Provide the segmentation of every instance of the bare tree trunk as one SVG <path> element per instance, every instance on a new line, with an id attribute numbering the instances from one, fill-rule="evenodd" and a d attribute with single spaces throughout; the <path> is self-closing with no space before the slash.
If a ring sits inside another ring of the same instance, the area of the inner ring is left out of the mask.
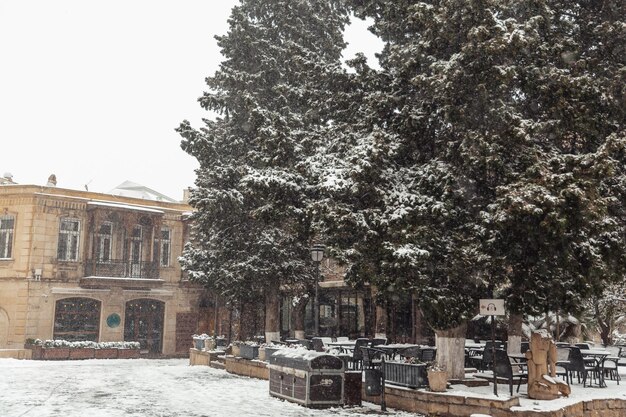
<path id="1" fill-rule="evenodd" d="M 272 341 L 280 341 L 280 294 L 279 285 L 273 283 L 267 287 L 265 293 L 265 341 L 269 343 Z"/>
<path id="2" fill-rule="evenodd" d="M 372 296 L 372 300 L 375 305 L 375 319 L 374 338 L 386 338 L 387 328 L 387 311 L 385 305 L 379 305 L 376 301 L 376 295 L 378 291 L 376 287 L 372 287 L 371 292 Z"/>
<path id="3" fill-rule="evenodd" d="M 385 306 L 376 305 L 376 321 L 375 338 L 386 338 L 387 330 L 387 310 Z"/>
<path id="4" fill-rule="evenodd" d="M 597 305 L 595 307 L 595 314 L 598 325 L 600 332 L 600 336 L 604 345 L 607 346 L 611 344 L 611 328 L 609 320 L 604 320 L 600 311 Z"/>
<path id="5" fill-rule="evenodd" d="M 468 324 L 464 323 L 455 328 L 444 330 L 435 330 L 436 335 L 437 361 L 437 365 L 447 371 L 449 379 L 454 379 L 461 380 L 465 378 L 465 341 L 467 325 Z"/>
<path id="6" fill-rule="evenodd" d="M 508 332 L 507 350 L 509 354 L 521 352 L 521 341 L 523 334 L 522 329 L 523 319 L 522 315 L 515 314 L 511 314 L 508 321 L 508 325 L 507 334 Z"/>
<path id="7" fill-rule="evenodd" d="M 300 297 L 296 303 L 293 307 L 292 314 L 293 323 L 294 337 L 301 340 L 305 338 L 305 317 L 306 307 L 310 300 L 310 297 Z"/>

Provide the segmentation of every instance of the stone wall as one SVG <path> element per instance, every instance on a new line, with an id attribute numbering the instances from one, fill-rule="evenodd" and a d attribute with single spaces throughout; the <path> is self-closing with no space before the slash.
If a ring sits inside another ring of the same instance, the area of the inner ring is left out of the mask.
<path id="1" fill-rule="evenodd" d="M 269 370 L 267 367 L 267 363 L 256 360 L 249 360 L 237 357 L 229 356 L 225 356 L 225 368 L 227 372 L 239 375 L 251 377 L 253 378 L 269 380 Z"/>
<path id="2" fill-rule="evenodd" d="M 502 400 L 473 397 L 464 397 L 443 393 L 437 393 L 424 390 L 413 390 L 399 387 L 387 386 L 385 392 L 387 407 L 439 417 L 468 417 L 474 414 L 483 414 L 495 417 L 626 417 L 626 400 L 614 399 L 593 400 L 570 405 L 558 410 L 546 411 L 520 410 L 518 397 Z M 367 396 L 363 389 L 363 401 L 380 404 L 380 397 Z"/>

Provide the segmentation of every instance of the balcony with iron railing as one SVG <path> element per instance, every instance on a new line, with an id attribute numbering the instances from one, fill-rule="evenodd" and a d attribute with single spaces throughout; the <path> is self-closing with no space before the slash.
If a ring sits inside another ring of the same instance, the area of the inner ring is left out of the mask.
<path id="1" fill-rule="evenodd" d="M 109 260 L 105 261 L 92 259 L 85 261 L 85 277 L 81 279 L 81 286 L 86 287 L 100 287 L 121 286 L 127 288 L 150 288 L 162 285 L 163 280 L 159 278 L 159 267 L 158 262 L 154 261 Z"/>

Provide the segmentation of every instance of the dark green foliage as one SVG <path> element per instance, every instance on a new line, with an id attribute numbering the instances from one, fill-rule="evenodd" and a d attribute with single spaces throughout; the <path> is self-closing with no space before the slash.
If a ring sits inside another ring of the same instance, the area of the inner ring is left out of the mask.
<path id="1" fill-rule="evenodd" d="M 348 17 L 340 2 L 331 0 L 297 1 L 244 0 L 232 10 L 228 35 L 217 37 L 224 58 L 220 70 L 206 80 L 209 90 L 199 100 L 203 107 L 220 115 L 214 120 L 205 120 L 206 126 L 196 130 L 186 121 L 177 129 L 183 138 L 182 148 L 200 161 L 196 183 L 189 202 L 196 210 L 192 216 L 194 241 L 186 247 L 181 262 L 190 279 L 215 289 L 232 301 L 243 302 L 258 298 L 267 288 L 275 292 L 280 284 L 304 293 L 315 277 L 308 250 L 311 237 L 310 187 L 300 163 L 319 140 L 318 130 L 328 117 L 320 103 L 328 100 L 327 86 L 319 79 L 339 69 L 340 52 L 343 47 L 342 31 Z"/>
<path id="2" fill-rule="evenodd" d="M 370 281 L 384 292 L 408 290 L 417 292 L 423 313 L 436 328 L 451 328 L 475 314 L 479 297 L 502 296 L 513 313 L 537 313 L 552 310 L 576 311 L 586 297 L 599 292 L 607 282 L 623 279 L 625 270 L 625 130 L 626 72 L 624 68 L 626 38 L 624 1 L 608 2 L 531 0 L 525 1 L 398 1 L 354 0 L 349 2 L 359 15 L 375 19 L 372 31 L 387 43 L 380 57 L 381 71 L 372 71 L 358 58 L 353 63 L 357 73 L 345 83 L 356 87 L 339 101 L 350 103 L 351 112 L 338 113 L 336 138 L 342 145 L 331 149 L 335 168 L 322 175 L 333 204 L 326 211 L 327 232 L 336 231 L 333 242 L 341 250 L 339 255 L 352 264 L 350 277 L 356 282 Z"/>

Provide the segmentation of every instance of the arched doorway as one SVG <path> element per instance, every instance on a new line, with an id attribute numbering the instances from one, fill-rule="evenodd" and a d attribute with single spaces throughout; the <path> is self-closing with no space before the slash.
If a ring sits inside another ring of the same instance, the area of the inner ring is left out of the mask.
<path id="1" fill-rule="evenodd" d="M 9 319 L 8 315 L 4 309 L 0 308 L 0 349 L 8 347 L 9 324 Z"/>
<path id="2" fill-rule="evenodd" d="M 150 299 L 136 299 L 126 302 L 125 312 L 124 341 L 136 341 L 140 343 L 140 349 L 152 353 L 162 353 L 162 345 L 164 318 L 164 309 L 165 303 L 161 301 Z"/>

